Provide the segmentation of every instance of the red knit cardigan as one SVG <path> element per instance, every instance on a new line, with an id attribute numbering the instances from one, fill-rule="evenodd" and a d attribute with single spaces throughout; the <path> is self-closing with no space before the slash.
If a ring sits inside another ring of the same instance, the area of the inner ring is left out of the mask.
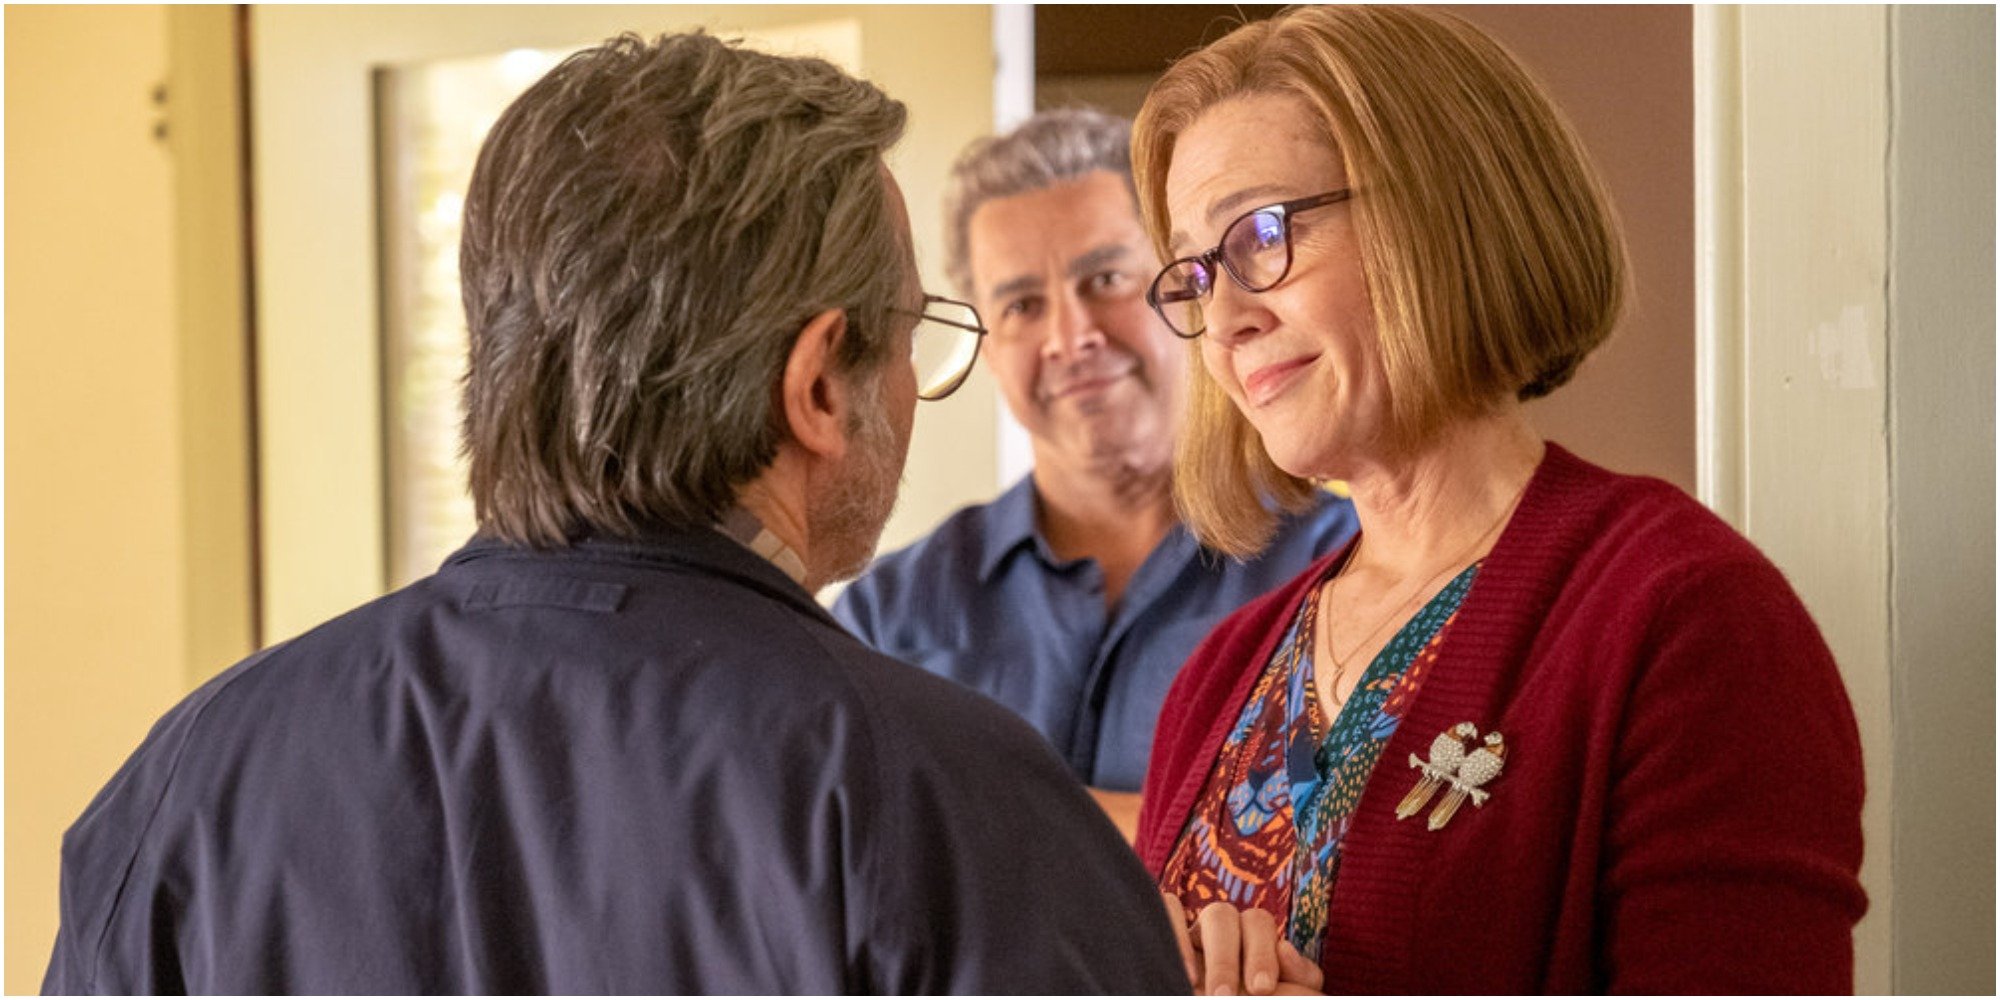
<path id="1" fill-rule="evenodd" d="M 1438 664 L 1385 749 L 1357 807 L 1332 895 L 1323 961 L 1329 992 L 1404 993 L 1644 992 L 1845 993 L 1852 990 L 1852 928 L 1867 906 L 1858 882 L 1863 774 L 1857 727 L 1838 671 L 1815 625 L 1780 573 L 1751 544 L 1672 485 L 1606 472 L 1552 445 L 1460 608 Z M 1194 653 L 1164 702 L 1145 786 L 1137 847 L 1154 876 L 1160 875 L 1230 727 L 1304 594 L 1343 553 L 1336 553 L 1224 621 Z M 1399 823 L 1393 810 L 1419 776 L 1408 762 L 1445 729 L 1464 721 L 1505 734 L 1507 758 L 1484 806 L 1465 805 L 1442 831 L 1428 831 L 1424 812 Z"/>

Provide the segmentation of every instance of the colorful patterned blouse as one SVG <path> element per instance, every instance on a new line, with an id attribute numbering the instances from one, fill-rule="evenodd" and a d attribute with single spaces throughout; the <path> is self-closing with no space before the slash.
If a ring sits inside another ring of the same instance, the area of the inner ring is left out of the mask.
<path id="1" fill-rule="evenodd" d="M 1240 908 L 1259 907 L 1279 917 L 1282 930 L 1307 958 L 1319 960 L 1331 887 L 1338 873 L 1341 845 L 1362 791 L 1382 751 L 1438 657 L 1445 633 L 1480 567 L 1477 562 L 1459 574 L 1410 619 L 1374 659 L 1328 729 L 1314 683 L 1314 614 L 1324 582 L 1309 593 L 1249 696 L 1165 868 L 1161 885 L 1180 899 L 1191 920 L 1209 902 L 1227 901 Z"/>

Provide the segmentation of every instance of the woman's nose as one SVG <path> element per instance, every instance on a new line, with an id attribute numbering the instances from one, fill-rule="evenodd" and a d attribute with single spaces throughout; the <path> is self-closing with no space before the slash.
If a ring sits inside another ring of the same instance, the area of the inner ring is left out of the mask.
<path id="1" fill-rule="evenodd" d="M 1270 329 L 1274 319 L 1260 294 L 1246 291 L 1228 275 L 1219 275 L 1203 305 L 1204 337 L 1223 347 L 1232 347 Z"/>

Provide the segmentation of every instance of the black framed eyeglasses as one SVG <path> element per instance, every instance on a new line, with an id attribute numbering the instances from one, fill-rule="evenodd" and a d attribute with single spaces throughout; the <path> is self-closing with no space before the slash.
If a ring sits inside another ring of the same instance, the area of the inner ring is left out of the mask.
<path id="1" fill-rule="evenodd" d="M 943 400 L 962 385 L 970 373 L 987 330 L 975 308 L 968 303 L 925 293 L 923 311 L 895 310 L 900 313 L 917 316 L 919 321 L 912 333 L 912 360 L 916 373 L 919 399 L 929 401 Z"/>
<path id="2" fill-rule="evenodd" d="M 1206 330 L 1201 305 L 1212 295 L 1218 266 L 1241 288 L 1254 294 L 1268 290 L 1286 278 L 1293 261 L 1291 217 L 1306 211 L 1348 200 L 1353 190 L 1346 188 L 1253 209 L 1234 220 L 1224 229 L 1220 242 L 1209 251 L 1175 260 L 1164 267 L 1147 291 L 1147 301 L 1176 335 L 1190 339 L 1198 337 Z"/>

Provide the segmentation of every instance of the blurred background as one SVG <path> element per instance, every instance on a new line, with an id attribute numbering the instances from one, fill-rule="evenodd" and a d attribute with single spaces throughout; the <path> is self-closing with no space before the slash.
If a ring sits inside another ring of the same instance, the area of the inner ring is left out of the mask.
<path id="1" fill-rule="evenodd" d="M 1088 104 L 1129 115 L 1171 59 L 1276 5 L 837 5 L 630 7 L 10 7 L 5 10 L 5 697 L 5 992 L 34 992 L 55 935 L 58 838 L 164 709 L 230 662 L 430 571 L 471 529 L 455 438 L 464 335 L 455 281 L 459 200 L 484 131 L 510 99 L 564 54 L 624 30 L 647 35 L 702 27 L 771 51 L 824 56 L 908 103 L 912 127 L 890 163 L 907 195 L 927 286 L 942 290 L 940 198 L 945 170 L 964 143 L 1043 107 Z M 1532 408 L 1545 433 L 1600 465 L 1665 478 L 1699 497 L 1764 547 L 1808 602 L 1842 666 L 1868 751 L 1868 916 L 1856 933 L 1860 992 L 1992 993 L 1994 985 L 1993 9 L 1982 7 L 1452 6 L 1519 54 L 1570 114 L 1614 191 L 1632 249 L 1637 297 L 1618 333 L 1569 387 Z M 982 373 L 946 402 L 921 404 L 902 501 L 882 545 L 902 546 L 959 505 L 986 499 L 1027 471 L 1027 445 Z"/>

